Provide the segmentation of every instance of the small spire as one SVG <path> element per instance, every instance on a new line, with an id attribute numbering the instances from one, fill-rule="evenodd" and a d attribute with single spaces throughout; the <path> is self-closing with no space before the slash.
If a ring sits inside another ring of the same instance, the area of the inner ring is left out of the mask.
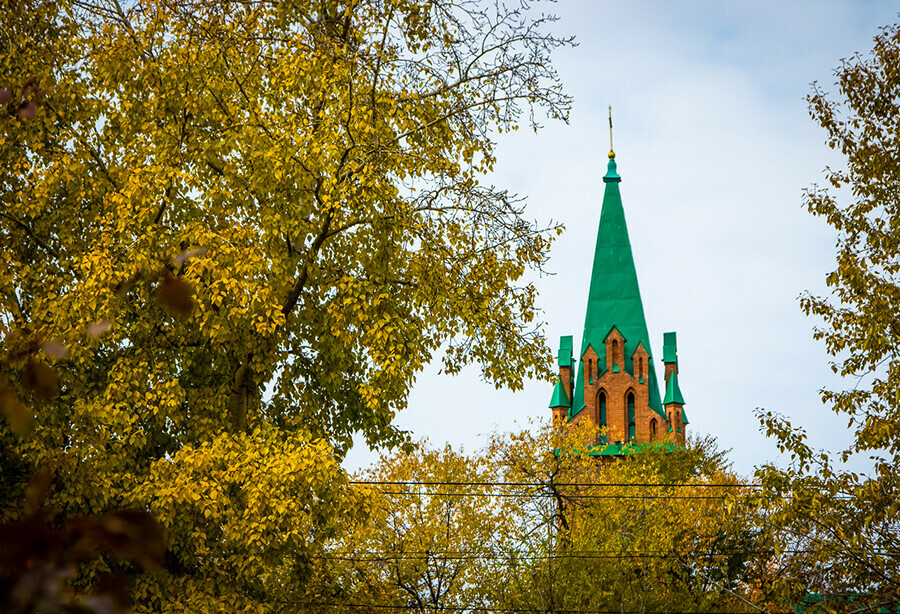
<path id="1" fill-rule="evenodd" d="M 665 396 L 663 400 L 663 405 L 667 405 L 673 403 L 684 405 L 685 403 L 679 386 L 677 375 L 673 372 L 667 383 Z"/>
<path id="2" fill-rule="evenodd" d="M 609 159 L 614 159 L 615 155 L 613 145 L 613 126 L 611 109 L 611 105 L 609 105 L 609 117 L 610 139 L 610 150 L 608 155 Z"/>

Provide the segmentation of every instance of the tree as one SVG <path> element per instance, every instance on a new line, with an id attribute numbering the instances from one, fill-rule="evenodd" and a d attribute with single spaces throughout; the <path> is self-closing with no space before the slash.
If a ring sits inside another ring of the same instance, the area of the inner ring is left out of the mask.
<path id="1" fill-rule="evenodd" d="M 773 548 L 768 532 L 758 524 L 751 498 L 743 496 L 735 477 L 726 471 L 712 441 L 693 442 L 688 450 L 647 449 L 613 462 L 585 452 L 597 438 L 587 422 L 556 432 L 548 426 L 494 437 L 487 449 L 471 454 L 421 447 L 411 455 L 399 452 L 362 477 L 372 491 L 372 522 L 336 540 L 325 553 L 320 587 L 329 587 L 318 599 L 340 611 L 377 611 L 385 609 L 535 612 L 570 611 L 755 611 L 746 598 L 760 589 Z"/>
<path id="2" fill-rule="evenodd" d="M 900 601 L 900 569 L 896 553 L 900 547 L 900 485 L 897 468 L 900 463 L 900 313 L 900 61 L 900 25 L 892 25 L 876 36 L 872 54 L 845 59 L 836 71 L 838 94 L 836 99 L 816 86 L 809 97 L 810 115 L 827 131 L 827 144 L 846 156 L 846 168 L 825 171 L 830 188 L 812 187 L 804 197 L 810 213 L 823 217 L 837 232 L 837 268 L 825 278 L 832 291 L 831 297 L 803 296 L 800 304 L 806 313 L 821 320 L 815 332 L 833 358 L 832 369 L 853 384 L 846 390 L 822 390 L 822 401 L 846 420 L 854 439 L 848 448 L 838 453 L 814 450 L 806 440 L 805 432 L 774 412 L 761 413 L 764 428 L 793 459 L 792 466 L 782 472 L 771 465 L 760 469 L 760 477 L 771 490 L 778 525 L 788 532 L 803 555 L 795 558 L 783 588 L 787 598 L 797 604 L 805 592 L 837 597 L 853 595 L 855 608 L 885 606 Z M 866 471 L 852 470 L 843 464 L 849 461 L 870 466 Z M 847 604 L 825 600 L 821 607 L 837 609 Z"/>
<path id="3" fill-rule="evenodd" d="M 309 601 L 329 605 L 337 611 L 388 607 L 419 612 L 457 609 L 478 611 L 493 606 L 498 568 L 497 560 L 509 545 L 508 537 L 517 518 L 505 513 L 509 506 L 494 497 L 490 484 L 492 472 L 481 453 L 465 454 L 446 446 L 442 449 L 432 449 L 421 441 L 412 452 L 398 451 L 381 459 L 377 466 L 360 476 L 368 493 L 371 511 L 366 521 L 329 544 L 322 563 L 320 581 L 313 584 L 316 594 Z"/>
<path id="4" fill-rule="evenodd" d="M 128 609 L 131 577 L 136 569 L 161 569 L 166 542 L 161 527 L 145 510 L 121 510 L 54 521 L 43 504 L 54 478 L 48 471 L 39 471 L 30 475 L 16 474 L 22 459 L 14 457 L 5 446 L 0 449 L 0 478 L 0 518 L 8 520 L 10 512 L 19 511 L 22 515 L 15 520 L 0 524 L 0 609 L 5 612 L 115 613 Z M 57 372 L 33 357 L 40 350 L 59 359 L 68 351 L 63 345 L 37 337 L 11 351 L 0 345 L 0 413 L 13 433 L 26 434 L 32 425 L 32 415 L 3 375 L 12 362 L 24 363 L 21 386 L 40 400 L 52 397 L 58 385 Z M 59 15 L 55 5 L 27 6 L 23 3 L 3 3 L 4 28 L 0 36 L 4 61 L 26 56 L 25 67 L 40 72 L 64 40 L 65 27 L 55 22 Z M 0 120 L 17 119 L 3 132 L 6 139 L 18 138 L 39 113 L 46 91 L 37 86 L 34 74 L 27 79 L 14 73 L 10 76 L 24 78 L 15 97 L 9 87 L 0 88 Z M 106 569 L 94 570 L 95 586 L 85 587 L 73 582 L 87 568 L 95 565 L 101 553 L 109 565 Z M 22 163 L 14 158 L 4 160 L 6 169 Z M 23 483 L 23 477 L 28 481 L 22 493 L 9 482 Z M 14 219 L 4 210 L 0 214 L 8 220 Z"/>
<path id="5" fill-rule="evenodd" d="M 636 448 L 631 454 L 615 458 L 585 454 L 585 450 L 597 451 L 597 432 L 584 423 L 559 432 L 542 432 L 535 440 L 526 431 L 516 436 L 523 445 L 506 445 L 496 440 L 492 446 L 504 470 L 504 480 L 513 483 L 533 481 L 548 497 L 519 499 L 520 517 L 540 519 L 546 530 L 536 532 L 532 523 L 517 521 L 531 551 L 543 553 L 530 564 L 508 569 L 508 583 L 501 602 L 504 608 L 542 611 L 647 612 L 672 611 L 755 611 L 749 599 L 760 587 L 772 549 L 769 532 L 760 526 L 756 507 L 737 476 L 728 470 L 725 456 L 711 439 L 692 440 L 685 449 L 654 445 Z"/>
<path id="6" fill-rule="evenodd" d="M 337 0 L 278 3 L 159 1 L 29 1 L 3 7 L 8 20 L 0 63 L 3 97 L 0 183 L 0 332 L 4 337 L 0 410 L 13 421 L 2 424 L 3 519 L 18 518 L 27 477 L 40 467 L 56 476 L 48 503 L 61 518 L 132 506 L 154 511 L 169 532 L 165 575 L 143 578 L 137 592 L 145 609 L 258 609 L 288 602 L 310 572 L 309 562 L 324 537 L 364 513 L 337 464 L 356 431 L 371 445 L 398 445 L 407 439 L 392 423 L 417 373 L 443 345 L 445 370 L 452 373 L 474 360 L 490 382 L 515 388 L 527 377 L 548 375 L 548 351 L 537 325 L 534 287 L 521 280 L 528 270 L 540 269 L 556 227 L 528 223 L 517 197 L 481 182 L 494 163 L 492 135 L 526 121 L 537 128 L 537 112 L 564 119 L 569 107 L 548 57 L 564 41 L 547 33 L 551 18 L 533 16 L 528 2 L 510 8 L 447 0 Z"/>

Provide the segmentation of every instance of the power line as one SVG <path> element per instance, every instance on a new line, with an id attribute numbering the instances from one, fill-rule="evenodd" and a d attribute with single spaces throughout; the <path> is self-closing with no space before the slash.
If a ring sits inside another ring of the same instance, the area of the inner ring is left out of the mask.
<path id="1" fill-rule="evenodd" d="M 475 492 L 445 490 L 376 490 L 380 494 L 401 497 L 423 496 L 442 497 L 482 497 L 532 499 L 540 499 L 558 496 L 569 499 L 655 500 L 681 499 L 686 500 L 727 500 L 736 496 L 730 494 L 710 495 L 646 494 L 596 494 L 573 492 Z M 852 497 L 841 495 L 828 497 L 834 501 L 852 500 Z M 786 494 L 777 496 L 782 499 L 791 499 L 792 495 Z"/>
<path id="2" fill-rule="evenodd" d="M 456 486 L 470 486 L 491 487 L 498 486 L 521 487 L 545 487 L 549 486 L 560 487 L 586 488 L 603 487 L 651 487 L 670 488 L 688 487 L 711 488 L 763 488 L 762 484 L 721 484 L 699 483 L 652 483 L 648 482 L 636 483 L 610 482 L 565 482 L 555 483 L 496 481 L 432 481 L 428 480 L 414 481 L 366 480 L 350 480 L 349 484 L 365 485 Z"/>
<path id="3" fill-rule="evenodd" d="M 562 554 L 551 554 L 533 555 L 512 553 L 452 551 L 413 551 L 396 553 L 383 551 L 338 552 L 312 556 L 317 559 L 356 562 L 375 562 L 397 560 L 434 560 L 438 561 L 510 559 L 523 560 L 556 560 L 577 559 L 581 560 L 604 559 L 633 559 L 650 558 L 654 559 L 677 558 L 693 558 L 711 556 L 806 554 L 813 554 L 818 551 L 806 549 L 787 549 L 781 550 L 767 549 L 722 551 L 706 550 L 687 552 L 674 552 L 670 551 L 650 552 L 581 551 Z M 892 557 L 900 557 L 900 552 L 871 552 L 871 554 Z"/>
<path id="4" fill-rule="evenodd" d="M 538 489 L 545 489 L 549 487 L 582 489 L 602 487 L 631 488 L 694 488 L 763 489 L 759 484 L 724 484 L 720 485 L 703 483 L 698 484 L 676 483 L 662 484 L 648 483 L 561 483 L 550 485 L 539 483 L 517 482 L 475 482 L 405 481 L 373 481 L 351 480 L 348 484 L 355 485 L 384 486 L 433 486 L 462 487 L 467 486 L 484 488 L 503 487 L 516 487 Z M 725 500 L 734 496 L 725 494 L 719 495 L 637 494 L 606 494 L 551 492 L 478 492 L 430 490 L 379 490 L 379 494 L 394 496 L 471 497 L 490 497 L 501 498 L 536 499 L 558 496 L 575 499 L 626 500 L 630 499 L 651 500 L 657 499 L 690 500 Z M 15 475 L 0 475 L 0 481 L 13 482 L 22 482 L 30 474 L 23 473 Z M 852 500 L 847 494 L 827 497 L 833 501 Z M 793 498 L 789 493 L 777 496 L 783 499 Z"/>
<path id="5" fill-rule="evenodd" d="M 408 490 L 377 490 L 382 494 L 398 496 L 420 495 L 425 496 L 489 496 L 498 497 L 537 498 L 566 493 L 547 492 L 551 488 L 557 489 L 566 488 L 582 489 L 593 488 L 657 488 L 746 489 L 763 490 L 765 486 L 758 484 L 665 483 L 581 482 L 563 482 L 552 484 L 536 482 L 478 481 L 435 481 L 431 480 L 411 481 L 367 480 L 349 480 L 350 485 L 387 486 L 400 486 L 475 487 L 492 489 L 509 487 L 538 489 L 545 492 L 508 493 L 470 492 L 453 492 L 433 490 L 420 491 Z M 568 493 L 572 497 L 588 499 L 594 498 L 601 499 L 725 499 L 731 495 L 681 495 L 663 494 L 659 495 L 629 494 L 601 495 L 582 493 L 574 494 Z M 832 500 L 853 500 L 850 495 L 836 495 L 827 497 Z M 792 498 L 791 494 L 780 494 L 779 498 L 788 499 Z"/>
<path id="6" fill-rule="evenodd" d="M 563 614 L 735 614 L 735 610 L 714 611 L 710 610 L 675 612 L 656 612 L 644 610 L 593 610 L 581 609 L 575 610 L 554 608 L 549 610 L 548 609 L 480 606 L 454 606 L 446 605 L 434 606 L 430 605 L 368 604 L 362 603 L 318 602 L 307 605 L 318 607 L 343 607 L 400 610 L 430 611 L 441 612 L 445 611 L 472 612 L 486 612 L 510 614 Z"/>
<path id="7" fill-rule="evenodd" d="M 524 555 L 493 553 L 473 554 L 456 554 L 448 555 L 436 553 L 402 554 L 395 554 L 385 553 L 362 557 L 339 555 L 319 555 L 312 558 L 326 560 L 335 560 L 351 562 L 371 562 L 413 560 L 455 561 L 507 559 L 524 560 L 566 560 L 573 559 L 582 560 L 605 559 L 659 559 L 707 556 L 727 556 L 761 554 L 776 554 L 773 550 L 749 550 L 747 551 L 721 552 L 710 551 L 690 553 L 624 553 L 590 554 L 542 555 Z M 778 554 L 797 553 L 812 553 L 808 550 L 782 550 Z"/>
<path id="8" fill-rule="evenodd" d="M 520 493 L 460 492 L 424 491 L 377 491 L 381 494 L 396 496 L 424 496 L 447 497 L 486 497 L 509 498 L 545 498 L 553 496 L 549 493 Z M 726 494 L 717 496 L 705 495 L 600 495 L 570 493 L 566 494 L 559 494 L 567 498 L 582 499 L 662 499 L 666 500 L 677 499 L 725 500 L 729 498 Z"/>

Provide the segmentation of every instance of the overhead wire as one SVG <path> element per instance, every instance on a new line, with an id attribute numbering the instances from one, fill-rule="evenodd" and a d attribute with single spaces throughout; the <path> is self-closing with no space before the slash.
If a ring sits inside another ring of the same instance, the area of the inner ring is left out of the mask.
<path id="1" fill-rule="evenodd" d="M 422 611 L 431 611 L 440 612 L 445 611 L 478 613 L 485 612 L 511 614 L 626 614 L 735 614 L 735 610 L 705 610 L 673 612 L 669 610 L 657 612 L 646 610 L 625 610 L 621 609 L 611 610 L 572 609 L 546 608 L 541 609 L 535 608 L 498 607 L 478 606 L 422 605 L 378 604 L 327 602 L 315 602 L 307 605 L 319 607 L 339 607 Z"/>
<path id="2" fill-rule="evenodd" d="M 763 488 L 762 484 L 714 484 L 702 482 L 698 483 L 675 482 L 667 483 L 639 482 L 559 482 L 555 483 L 500 481 L 459 481 L 413 480 L 403 481 L 381 480 L 349 480 L 349 484 L 364 485 L 400 485 L 423 486 L 482 486 L 493 487 L 498 486 L 521 487 L 543 487 L 547 486 L 562 487 L 592 488 L 597 487 L 689 487 L 712 488 Z"/>
<path id="3" fill-rule="evenodd" d="M 458 492 L 426 491 L 413 492 L 399 491 L 379 491 L 379 494 L 395 496 L 423 496 L 446 497 L 486 497 L 509 498 L 547 498 L 550 493 L 534 493 Z M 728 499 L 728 495 L 720 495 L 716 496 L 706 495 L 624 495 L 617 494 L 600 495 L 573 493 L 561 493 L 564 497 L 580 499 L 680 499 L 721 500 Z"/>
<path id="4" fill-rule="evenodd" d="M 443 553 L 439 551 L 431 552 L 407 553 L 368 552 L 361 556 L 351 556 L 347 553 L 317 555 L 312 558 L 327 560 L 335 560 L 351 562 L 372 562 L 414 560 L 458 561 L 475 560 L 511 559 L 518 560 L 560 560 L 577 559 L 581 560 L 602 559 L 629 559 L 656 558 L 660 559 L 705 556 L 729 556 L 763 554 L 794 554 L 811 553 L 811 550 L 781 550 L 777 552 L 773 549 L 768 550 L 721 551 L 673 552 L 645 553 L 637 552 L 626 553 L 616 552 L 597 552 L 531 555 L 524 555 L 512 553 Z M 899 556 L 894 553 L 887 556 Z"/>

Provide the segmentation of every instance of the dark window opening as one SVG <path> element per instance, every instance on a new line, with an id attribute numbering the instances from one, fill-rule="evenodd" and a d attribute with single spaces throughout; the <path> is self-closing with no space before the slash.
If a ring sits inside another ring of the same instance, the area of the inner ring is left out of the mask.
<path id="1" fill-rule="evenodd" d="M 652 442 L 655 442 L 657 439 L 657 421 L 655 418 L 650 420 L 650 437 Z"/>
<path id="2" fill-rule="evenodd" d="M 606 404 L 606 397 L 605 393 L 601 391 L 598 396 L 598 426 L 602 429 L 604 429 L 600 437 L 600 442 L 605 444 L 607 441 L 607 437 L 605 431 L 607 425 Z"/>
<path id="3" fill-rule="evenodd" d="M 634 440 L 636 436 L 635 413 L 635 399 L 633 393 L 629 393 L 627 398 L 628 414 L 628 434 L 629 440 Z"/>

